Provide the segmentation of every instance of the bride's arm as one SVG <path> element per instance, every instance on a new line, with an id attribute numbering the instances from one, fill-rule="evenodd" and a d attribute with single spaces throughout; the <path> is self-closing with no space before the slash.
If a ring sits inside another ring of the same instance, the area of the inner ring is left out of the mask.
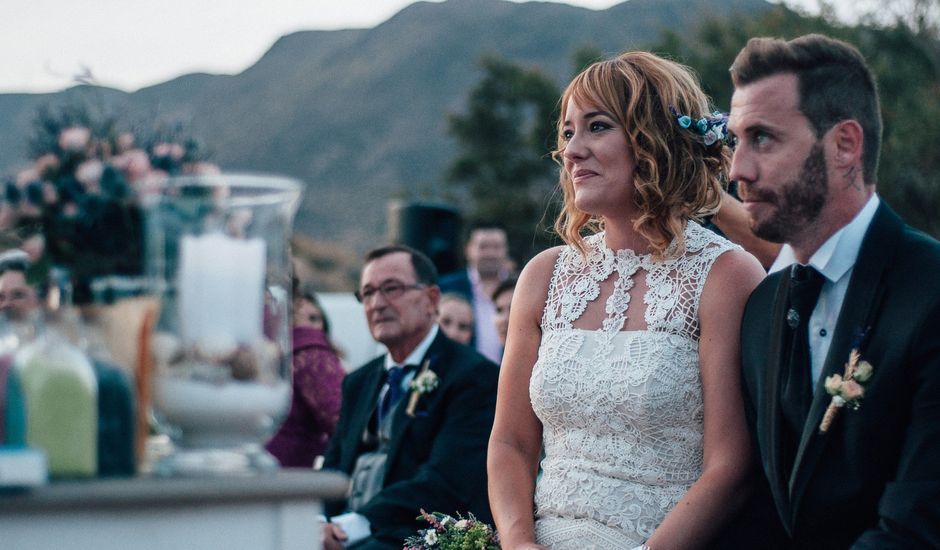
<path id="1" fill-rule="evenodd" d="M 534 488 L 541 448 L 542 426 L 532 409 L 529 397 L 529 380 L 541 340 L 540 320 L 545 304 L 548 284 L 558 253 L 558 248 L 539 254 L 528 263 L 521 274 L 512 298 L 507 341 L 500 372 L 495 421 L 489 442 L 487 462 L 489 500 L 503 550 L 514 550 L 542 548 L 534 543 L 534 527 L 533 510 Z"/>
<path id="2" fill-rule="evenodd" d="M 739 343 L 743 310 L 748 297 L 764 275 L 763 269 L 755 258 L 746 252 L 736 250 L 720 255 L 708 276 L 699 307 L 700 335 L 699 354 L 704 403 L 704 462 L 702 475 L 667 516 L 647 542 L 651 550 L 664 550 L 700 548 L 707 544 L 734 515 L 748 494 L 749 458 L 751 452 L 744 415 L 741 384 Z"/>

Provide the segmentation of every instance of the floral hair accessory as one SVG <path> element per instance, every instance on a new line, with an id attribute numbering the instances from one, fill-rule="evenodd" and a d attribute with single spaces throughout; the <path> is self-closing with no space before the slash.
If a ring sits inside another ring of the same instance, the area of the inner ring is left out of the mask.
<path id="1" fill-rule="evenodd" d="M 430 528 L 419 530 L 417 534 L 407 538 L 404 542 L 404 549 L 409 550 L 437 550 L 460 549 L 499 550 L 500 546 L 498 536 L 494 529 L 487 524 L 476 519 L 471 512 L 465 517 L 458 513 L 456 518 L 439 512 L 429 513 L 422 509 L 421 514 L 415 519 L 423 519 L 430 524 Z"/>
<path id="2" fill-rule="evenodd" d="M 430 359 L 426 359 L 423 364 L 419 372 L 415 377 L 410 384 L 410 388 L 411 392 L 406 410 L 406 412 L 409 416 L 414 417 L 416 407 L 421 395 L 430 393 L 437 389 L 439 383 L 439 379 L 436 373 L 429 369 Z"/>
<path id="3" fill-rule="evenodd" d="M 819 433 L 826 433 L 834 420 L 840 408 L 847 406 L 854 411 L 860 407 L 860 401 L 866 392 L 863 384 L 870 379 L 873 373 L 873 366 L 867 361 L 860 360 L 859 348 L 853 348 L 850 353 L 849 359 L 845 366 L 845 371 L 843 375 L 835 374 L 826 378 L 824 385 L 826 390 L 832 397 L 831 401 L 819 426 Z"/>
<path id="4" fill-rule="evenodd" d="M 705 145 L 710 146 L 717 142 L 726 140 L 728 135 L 727 125 L 728 121 L 728 115 L 719 111 L 714 111 L 711 115 L 694 120 L 689 115 L 681 114 L 674 106 L 670 105 L 669 109 L 675 118 L 677 123 L 680 128 L 689 130 L 697 134 L 702 137 Z"/>

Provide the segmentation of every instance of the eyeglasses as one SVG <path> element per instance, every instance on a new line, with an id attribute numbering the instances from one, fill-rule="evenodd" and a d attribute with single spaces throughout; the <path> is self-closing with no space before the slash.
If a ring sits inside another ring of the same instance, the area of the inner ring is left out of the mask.
<path id="1" fill-rule="evenodd" d="M 391 281 L 382 284 L 378 287 L 366 287 L 360 290 L 354 292 L 355 296 L 360 303 L 364 303 L 373 297 L 376 293 L 380 293 L 386 300 L 393 300 L 402 296 L 406 290 L 411 290 L 424 288 L 428 285 L 420 284 L 413 284 L 407 285 L 400 282 Z"/>

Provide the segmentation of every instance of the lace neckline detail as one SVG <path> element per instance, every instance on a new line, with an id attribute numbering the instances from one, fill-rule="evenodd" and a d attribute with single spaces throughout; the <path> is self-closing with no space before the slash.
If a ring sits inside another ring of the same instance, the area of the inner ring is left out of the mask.
<path id="1" fill-rule="evenodd" d="M 587 249 L 584 255 L 571 246 L 563 248 L 556 263 L 542 320 L 543 330 L 573 329 L 573 323 L 584 314 L 589 303 L 600 297 L 600 284 L 616 273 L 612 291 L 605 301 L 605 317 L 599 330 L 609 340 L 623 328 L 628 316 L 635 276 L 640 269 L 646 272 L 647 291 L 643 297 L 647 330 L 662 330 L 697 339 L 698 327 L 697 313 L 699 297 L 711 265 L 718 255 L 737 246 L 690 220 L 684 229 L 685 253 L 676 255 L 677 238 L 670 244 L 663 259 L 654 261 L 651 253 L 639 254 L 630 249 L 614 250 L 607 246 L 604 231 L 585 238 Z"/>

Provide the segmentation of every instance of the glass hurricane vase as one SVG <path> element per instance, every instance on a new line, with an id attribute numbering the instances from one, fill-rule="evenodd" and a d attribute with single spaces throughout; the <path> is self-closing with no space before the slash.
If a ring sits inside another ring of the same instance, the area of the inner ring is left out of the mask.
<path id="1" fill-rule="evenodd" d="M 146 270 L 161 295 L 160 316 L 153 339 L 153 413 L 159 427 L 173 439 L 176 450 L 154 465 L 154 472 L 166 475 L 239 472 L 276 467 L 276 463 L 261 446 L 287 411 L 291 391 L 289 318 L 288 313 L 291 286 L 289 239 L 301 189 L 299 182 L 274 176 L 217 174 L 171 178 L 144 198 L 146 227 Z"/>

